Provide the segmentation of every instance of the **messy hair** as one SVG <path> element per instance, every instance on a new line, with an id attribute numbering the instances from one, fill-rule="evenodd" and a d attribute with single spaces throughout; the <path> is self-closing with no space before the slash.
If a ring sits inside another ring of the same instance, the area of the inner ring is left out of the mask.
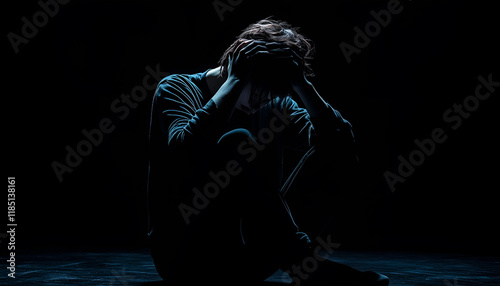
<path id="1" fill-rule="evenodd" d="M 284 44 L 293 49 L 303 60 L 304 71 L 306 76 L 309 77 L 315 76 L 311 67 L 311 60 L 313 59 L 314 47 L 312 41 L 298 33 L 298 28 L 291 27 L 291 25 L 284 21 L 275 20 L 271 18 L 266 18 L 248 26 L 242 32 L 224 53 L 220 59 L 219 64 L 221 67 L 221 75 L 226 75 L 228 65 L 229 57 L 243 40 L 257 40 L 269 42 L 276 42 Z"/>

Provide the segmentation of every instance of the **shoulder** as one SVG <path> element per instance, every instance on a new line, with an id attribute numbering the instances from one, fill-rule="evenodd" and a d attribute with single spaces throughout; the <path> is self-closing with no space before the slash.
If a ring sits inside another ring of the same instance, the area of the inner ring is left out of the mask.
<path id="1" fill-rule="evenodd" d="M 193 75 L 187 74 L 171 74 L 164 78 L 158 83 L 158 87 L 160 88 L 167 89 L 170 87 L 184 85 L 188 84 L 193 81 Z"/>
<path id="2" fill-rule="evenodd" d="M 290 96 L 287 96 L 283 97 L 278 97 L 276 100 L 276 104 L 281 108 L 279 109 L 288 110 L 306 110 L 302 108 L 301 108 L 294 99 Z"/>
<path id="3" fill-rule="evenodd" d="M 155 96 L 159 97 L 166 96 L 170 94 L 183 94 L 185 95 L 194 92 L 199 89 L 204 73 L 198 73 L 194 74 L 172 74 L 164 78 L 158 83 L 158 87 Z"/>

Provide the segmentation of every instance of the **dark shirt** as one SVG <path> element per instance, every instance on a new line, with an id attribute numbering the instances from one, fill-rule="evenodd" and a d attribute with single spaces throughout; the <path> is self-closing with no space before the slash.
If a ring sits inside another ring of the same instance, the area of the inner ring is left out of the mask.
<path id="1" fill-rule="evenodd" d="M 165 233 L 183 227 L 184 221 L 178 208 L 179 204 L 188 200 L 193 194 L 192 189 L 203 184 L 207 174 L 213 167 L 208 164 L 213 149 L 221 136 L 227 132 L 236 128 L 244 128 L 251 132 L 259 144 L 258 149 L 242 142 L 240 150 L 250 158 L 257 154 L 270 159 L 266 166 L 273 179 L 269 184 L 278 191 L 282 186 L 283 166 L 283 149 L 288 148 L 305 151 L 316 145 L 333 146 L 340 141 L 353 142 L 351 126 L 331 105 L 320 118 L 311 119 L 306 109 L 302 108 L 288 95 L 276 98 L 255 113 L 250 115 L 237 110 L 227 113 L 220 112 L 211 99 L 211 94 L 206 83 L 206 72 L 189 75 L 185 74 L 171 75 L 163 79 L 159 84 L 153 100 L 150 131 L 150 169 L 148 187 L 148 196 L 150 223 L 149 228 L 150 233 L 160 230 Z M 231 114 L 230 119 L 225 116 L 220 114 Z"/>

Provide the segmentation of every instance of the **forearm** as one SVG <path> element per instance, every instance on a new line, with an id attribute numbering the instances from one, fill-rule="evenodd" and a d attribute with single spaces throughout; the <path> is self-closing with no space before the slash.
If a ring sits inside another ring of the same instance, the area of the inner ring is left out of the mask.
<path id="1" fill-rule="evenodd" d="M 319 94 L 311 83 L 307 81 L 302 82 L 304 83 L 294 85 L 294 90 L 299 96 L 309 114 L 312 119 L 318 119 L 325 118 L 331 111 L 328 105 Z"/>
<path id="2" fill-rule="evenodd" d="M 155 95 L 158 115 L 165 135 L 168 139 L 169 146 L 189 145 L 189 142 L 194 142 L 201 139 L 210 141 L 217 140 L 224 128 L 240 91 L 239 85 L 239 81 L 231 79 L 226 81 L 206 104 L 199 106 L 195 102 L 202 102 L 202 98 L 196 98 L 197 94 L 190 93 L 191 86 L 181 77 L 171 77 L 160 85 Z M 188 110 L 192 112 L 185 112 Z"/>
<path id="3" fill-rule="evenodd" d="M 341 133 L 351 137 L 351 124 L 343 118 L 340 113 L 329 105 L 319 94 L 311 83 L 305 80 L 299 84 L 295 84 L 293 87 L 295 91 L 301 99 L 310 117 L 312 123 L 317 134 L 321 137 L 331 137 L 333 131 L 343 131 Z"/>
<path id="4" fill-rule="evenodd" d="M 242 88 L 242 82 L 240 79 L 229 77 L 222 85 L 211 99 L 214 103 L 218 110 L 223 112 L 232 110 L 237 100 Z"/>
<path id="5" fill-rule="evenodd" d="M 209 102 L 201 109 L 197 110 L 196 114 L 190 119 L 181 131 L 184 139 L 197 138 L 203 138 L 210 141 L 217 140 L 222 134 L 226 125 L 225 123 L 228 121 L 241 90 L 241 83 L 238 79 L 230 79 L 226 80 Z"/>

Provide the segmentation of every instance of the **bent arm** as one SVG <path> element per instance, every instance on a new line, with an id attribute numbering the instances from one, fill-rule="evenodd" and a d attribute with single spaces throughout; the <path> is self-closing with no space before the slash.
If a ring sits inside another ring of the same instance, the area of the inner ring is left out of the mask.
<path id="1" fill-rule="evenodd" d="M 155 103 L 158 107 L 158 114 L 160 121 L 160 125 L 169 147 L 175 148 L 181 145 L 188 145 L 197 140 L 201 140 L 216 143 L 222 134 L 225 127 L 225 123 L 230 115 L 236 96 L 232 96 L 238 92 L 239 82 L 232 82 L 226 81 L 216 94 L 207 102 L 204 98 L 207 94 L 201 94 L 201 91 L 190 81 L 178 76 L 172 76 L 167 78 L 159 85 L 155 95 Z"/>
<path id="2" fill-rule="evenodd" d="M 308 148 L 314 146 L 335 157 L 341 161 L 350 164 L 356 164 L 358 161 L 355 151 L 354 144 L 354 138 L 351 124 L 343 118 L 340 112 L 331 107 L 318 93 L 312 84 L 305 80 L 302 84 L 295 84 L 294 90 L 300 98 L 306 109 L 298 107 L 297 103 L 292 100 L 287 104 L 293 119 L 294 125 L 292 132 L 299 135 L 295 137 L 295 145 L 300 149 Z M 306 147 L 302 144 L 307 142 Z"/>
<path id="3" fill-rule="evenodd" d="M 338 111 L 334 109 L 321 97 L 312 84 L 308 81 L 304 80 L 303 82 L 294 85 L 294 90 L 299 96 L 302 102 L 303 102 L 313 124 L 316 134 L 322 136 L 326 136 L 334 130 L 337 131 L 351 131 L 351 124 L 343 118 Z"/>

